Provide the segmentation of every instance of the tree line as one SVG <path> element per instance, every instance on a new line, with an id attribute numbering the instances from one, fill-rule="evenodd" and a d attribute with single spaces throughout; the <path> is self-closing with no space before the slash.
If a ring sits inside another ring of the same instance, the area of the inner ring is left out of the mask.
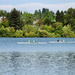
<path id="1" fill-rule="evenodd" d="M 49 11 L 49 9 L 45 8 L 44 7 L 41 11 L 40 9 L 38 10 L 34 10 L 36 11 L 32 14 L 27 12 L 22 13 L 22 11 L 19 11 L 14 8 L 15 9 L 13 9 L 9 12 L 8 12 L 4 10 L 0 10 L 0 16 L 3 17 L 3 18 L 0 24 L 0 37 L 75 37 L 75 9 L 71 8 L 70 8 L 66 11 L 60 11 L 58 9 L 56 13 L 52 12 L 54 11 Z M 5 17 L 7 18 L 4 18 Z"/>

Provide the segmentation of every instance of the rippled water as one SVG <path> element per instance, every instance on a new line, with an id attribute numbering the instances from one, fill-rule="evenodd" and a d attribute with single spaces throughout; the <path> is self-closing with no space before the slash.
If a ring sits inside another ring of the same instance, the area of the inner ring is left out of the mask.
<path id="1" fill-rule="evenodd" d="M 29 40 L 33 41 L 34 39 L 35 41 L 44 42 L 55 41 L 55 42 L 59 39 L 62 41 L 63 39 L 70 42 L 75 42 L 75 38 L 5 38 L 0 38 L 0 75 L 75 75 L 75 43 L 54 43 L 40 44 L 17 44 L 17 42 L 27 42 Z"/>
<path id="2" fill-rule="evenodd" d="M 1 52 L 0 55 L 0 75 L 75 75 L 75 53 L 73 52 L 64 52 L 66 53 L 62 52 L 51 52 L 53 53 L 47 52 Z"/>

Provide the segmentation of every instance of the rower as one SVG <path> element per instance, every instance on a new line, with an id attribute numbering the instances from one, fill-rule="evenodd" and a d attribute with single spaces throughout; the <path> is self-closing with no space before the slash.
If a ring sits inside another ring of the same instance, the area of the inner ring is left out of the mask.
<path id="1" fill-rule="evenodd" d="M 27 42 L 30 43 L 30 40 Z"/>
<path id="2" fill-rule="evenodd" d="M 57 40 L 57 42 L 61 42 L 61 40 Z"/>
<path id="3" fill-rule="evenodd" d="M 35 43 L 35 40 L 33 40 L 33 43 Z"/>
<path id="4" fill-rule="evenodd" d="M 65 40 L 62 41 L 65 42 Z"/>

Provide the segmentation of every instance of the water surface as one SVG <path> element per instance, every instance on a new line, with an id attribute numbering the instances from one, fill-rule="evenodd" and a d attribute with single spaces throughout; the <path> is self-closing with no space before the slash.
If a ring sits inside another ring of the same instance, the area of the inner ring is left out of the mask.
<path id="1" fill-rule="evenodd" d="M 28 40 L 32 41 L 35 40 L 37 42 L 53 42 L 51 41 L 57 42 L 58 39 L 62 41 L 63 41 L 63 39 L 69 42 L 75 42 L 75 38 L 0 38 L 0 75 L 75 75 L 75 43 L 54 43 L 38 44 L 17 44 L 17 42 L 27 42 Z"/>

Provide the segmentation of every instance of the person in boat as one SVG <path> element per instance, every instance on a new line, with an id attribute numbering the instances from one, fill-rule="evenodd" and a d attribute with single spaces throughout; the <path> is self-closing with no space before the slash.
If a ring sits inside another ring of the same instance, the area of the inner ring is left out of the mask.
<path id="1" fill-rule="evenodd" d="M 28 43 L 31 43 L 29 39 Z"/>
<path id="2" fill-rule="evenodd" d="M 35 39 L 34 41 L 33 39 L 33 43 L 36 43 Z"/>
<path id="3" fill-rule="evenodd" d="M 65 40 L 62 41 L 65 42 Z"/>
<path id="4" fill-rule="evenodd" d="M 57 42 L 61 42 L 61 40 L 57 40 Z"/>
<path id="5" fill-rule="evenodd" d="M 66 42 L 64 39 L 63 42 Z"/>

